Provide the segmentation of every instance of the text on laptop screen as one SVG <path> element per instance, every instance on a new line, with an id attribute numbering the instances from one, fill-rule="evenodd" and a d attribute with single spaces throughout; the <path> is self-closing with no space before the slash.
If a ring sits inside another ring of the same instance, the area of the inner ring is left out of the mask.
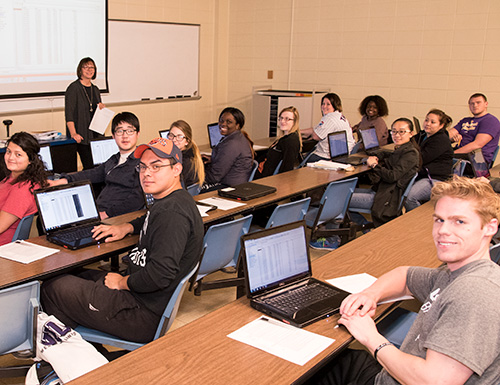
<path id="1" fill-rule="evenodd" d="M 112 155 L 116 154 L 119 150 L 115 140 L 111 138 L 107 139 L 97 140 L 90 142 L 93 161 L 94 165 L 98 165 L 103 163 L 107 161 Z"/>
<path id="2" fill-rule="evenodd" d="M 91 186 L 87 184 L 58 190 L 43 192 L 37 194 L 38 203 L 43 219 L 45 229 L 49 231 L 63 226 L 69 224 L 90 219 L 98 219 L 98 214 L 92 193 Z"/>
<path id="3" fill-rule="evenodd" d="M 211 148 L 215 147 L 220 141 L 223 137 L 220 132 L 218 123 L 213 123 L 215 124 L 210 124 L 207 126 L 208 128 L 209 139 Z"/>
<path id="4" fill-rule="evenodd" d="M 360 130 L 360 132 L 365 149 L 366 150 L 368 150 L 375 147 L 379 147 L 379 144 L 375 128 L 367 128 L 369 129 L 364 129 Z"/>
<path id="5" fill-rule="evenodd" d="M 168 136 L 170 132 L 170 130 L 161 130 L 160 132 L 159 130 L 160 137 L 163 138 L 168 139 Z"/>
<path id="6" fill-rule="evenodd" d="M 348 154 L 348 148 L 347 139 L 345 131 L 331 134 L 328 137 L 329 142 L 330 154 L 331 158 L 335 158 L 335 157 Z"/>
<path id="7" fill-rule="evenodd" d="M 309 263 L 307 251 L 307 245 L 304 232 L 304 227 L 302 226 L 295 228 L 255 239 L 248 239 L 244 242 L 245 247 L 246 261 L 248 273 L 249 289 L 251 293 L 267 288 L 278 282 L 309 272 Z"/>
<path id="8" fill-rule="evenodd" d="M 52 171 L 53 169 L 52 159 L 51 157 L 50 146 L 42 146 L 41 145 L 39 154 L 45 166 L 48 171 Z"/>

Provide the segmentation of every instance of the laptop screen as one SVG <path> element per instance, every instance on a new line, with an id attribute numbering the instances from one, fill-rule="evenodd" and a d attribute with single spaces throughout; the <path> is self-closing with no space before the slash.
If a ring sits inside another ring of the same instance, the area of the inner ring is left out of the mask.
<path id="1" fill-rule="evenodd" d="M 160 130 L 159 133 L 160 137 L 163 138 L 168 139 L 168 135 L 170 131 L 171 130 Z"/>
<path id="2" fill-rule="evenodd" d="M 310 265 L 305 232 L 304 222 L 297 222 L 295 223 L 265 230 L 252 234 L 248 237 L 244 237 L 243 245 L 245 253 L 245 259 L 247 274 L 249 294 L 254 294 L 260 291 L 280 286 L 283 282 L 285 284 L 299 277 L 308 275 L 310 271 Z"/>
<path id="3" fill-rule="evenodd" d="M 359 131 L 361 135 L 365 150 L 368 150 L 374 148 L 378 148 L 379 146 L 378 137 L 377 139 L 376 129 L 373 127 L 369 127 L 371 128 L 361 129 Z"/>
<path id="4" fill-rule="evenodd" d="M 35 195 L 42 220 L 46 231 L 50 231 L 67 225 L 87 220 L 98 219 L 99 215 L 97 210 L 90 183 L 75 185 L 70 184 L 47 189 L 47 191 L 43 190 L 35 193 Z"/>
<path id="5" fill-rule="evenodd" d="M 45 166 L 48 171 L 53 171 L 53 166 L 50 148 L 50 145 L 45 145 L 47 146 L 42 146 L 41 145 L 39 154 Z"/>
<path id="6" fill-rule="evenodd" d="M 338 132 L 333 132 L 328 135 L 328 140 L 330 152 L 330 156 L 332 159 L 336 157 L 344 155 L 348 155 L 348 151 L 347 136 L 345 131 L 340 131 Z"/>
<path id="7" fill-rule="evenodd" d="M 207 124 L 209 139 L 211 148 L 215 147 L 220 141 L 222 139 L 222 135 L 220 134 L 219 125 L 218 123 Z"/>
<path id="8" fill-rule="evenodd" d="M 92 155 L 94 166 L 101 164 L 107 161 L 112 155 L 116 154 L 119 150 L 118 146 L 113 138 L 107 138 L 103 139 L 98 139 L 90 141 Z"/>

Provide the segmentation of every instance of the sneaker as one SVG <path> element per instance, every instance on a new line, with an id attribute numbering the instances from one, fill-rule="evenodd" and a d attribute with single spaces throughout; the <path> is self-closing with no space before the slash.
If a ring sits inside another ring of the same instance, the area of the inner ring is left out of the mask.
<path id="1" fill-rule="evenodd" d="M 310 241 L 309 245 L 310 245 L 311 248 L 316 249 L 330 250 L 334 250 L 338 248 L 340 244 L 340 238 L 337 236 L 333 236 L 331 237 L 327 237 L 319 238 L 315 241 Z"/>

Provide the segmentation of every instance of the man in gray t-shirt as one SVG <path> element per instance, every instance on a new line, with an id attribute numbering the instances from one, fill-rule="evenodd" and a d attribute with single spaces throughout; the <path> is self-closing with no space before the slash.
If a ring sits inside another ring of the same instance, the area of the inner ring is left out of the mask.
<path id="1" fill-rule="evenodd" d="M 492 236 L 497 232 L 500 216 L 500 197 L 494 192 L 489 184 L 479 180 L 456 177 L 451 181 L 437 183 L 432 191 L 433 201 L 435 206 L 433 232 L 438 259 L 445 264 L 437 269 L 414 267 L 400 267 L 382 276 L 371 286 L 362 292 L 346 298 L 340 308 L 341 317 L 339 321 L 374 356 L 375 361 L 364 352 L 345 351 L 335 362 L 333 366 L 321 372 L 311 380 L 315 383 L 342 384 L 396 384 L 400 383 L 431 384 L 443 383 L 452 384 L 498 384 L 500 380 L 500 324 L 497 307 L 500 302 L 500 267 L 490 260 L 489 247 Z M 387 339 L 379 333 L 372 318 L 378 302 L 410 294 L 423 302 L 421 308 L 400 349 L 389 343 Z"/>

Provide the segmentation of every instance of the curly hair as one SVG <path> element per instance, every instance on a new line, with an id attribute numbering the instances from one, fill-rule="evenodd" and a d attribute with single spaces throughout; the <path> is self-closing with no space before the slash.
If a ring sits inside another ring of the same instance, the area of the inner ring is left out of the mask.
<path id="1" fill-rule="evenodd" d="M 388 115 L 389 113 L 388 107 L 386 102 L 384 98 L 378 95 L 372 95 L 365 97 L 360 104 L 359 108 L 358 109 L 359 113 L 363 116 L 366 115 L 366 111 L 367 107 L 370 102 L 374 102 L 377 108 L 378 112 L 378 116 L 383 117 Z"/>
<path id="2" fill-rule="evenodd" d="M 31 193 L 35 189 L 41 187 L 45 187 L 49 184 L 47 182 L 48 172 L 39 154 L 40 146 L 36 138 L 25 132 L 19 132 L 11 136 L 6 143 L 6 148 L 11 143 L 18 145 L 27 155 L 29 160 L 29 164 L 24 172 L 10 183 L 14 184 L 22 182 L 29 182 Z M 4 170 L 6 177 L 4 181 L 12 174 L 4 163 Z"/>

